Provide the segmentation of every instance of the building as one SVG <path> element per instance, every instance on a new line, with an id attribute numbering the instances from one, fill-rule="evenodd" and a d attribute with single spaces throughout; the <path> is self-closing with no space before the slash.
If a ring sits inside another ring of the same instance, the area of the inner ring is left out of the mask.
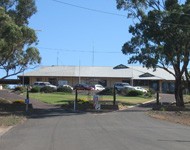
<path id="1" fill-rule="evenodd" d="M 72 86 L 73 86 L 78 83 L 97 84 L 101 84 L 106 87 L 113 87 L 114 83 L 117 82 L 127 82 L 134 86 L 140 86 L 148 88 L 151 88 L 157 91 L 158 90 L 161 92 L 173 92 L 174 90 L 174 80 L 175 80 L 174 76 L 169 73 L 166 71 L 160 68 L 158 68 L 154 71 L 153 69 L 148 69 L 140 66 L 126 67 L 128 66 L 123 67 L 122 65 L 119 65 L 115 67 L 111 67 L 79 66 L 50 66 L 42 67 L 37 70 L 31 71 L 18 76 L 25 84 L 30 84 L 31 86 L 34 82 L 39 81 L 45 81 L 55 85 L 64 84 L 68 84 Z"/>

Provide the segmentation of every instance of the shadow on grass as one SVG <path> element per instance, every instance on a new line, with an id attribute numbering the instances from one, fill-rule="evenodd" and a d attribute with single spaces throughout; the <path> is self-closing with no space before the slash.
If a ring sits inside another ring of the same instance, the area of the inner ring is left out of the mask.
<path id="1" fill-rule="evenodd" d="M 78 115 L 82 115 L 86 113 L 86 112 L 76 110 L 76 111 L 69 110 L 65 110 L 60 107 L 56 107 L 58 108 L 43 109 L 33 109 L 32 113 L 28 113 L 28 118 L 36 119 L 41 118 L 51 117 L 66 116 Z"/>
<path id="2" fill-rule="evenodd" d="M 101 105 L 101 110 L 95 110 L 95 109 L 91 100 L 90 103 L 84 104 L 77 104 L 77 106 L 76 111 L 72 110 L 74 109 L 74 106 L 73 101 L 69 100 L 62 100 L 58 101 L 61 103 L 65 103 L 66 104 L 62 104 L 52 105 L 52 107 L 44 108 L 33 108 L 32 105 L 28 112 L 25 111 L 25 105 L 20 106 L 13 105 L 5 106 L 4 109 L 3 113 L 0 114 L 3 115 L 10 115 L 15 114 L 20 115 L 24 115 L 28 118 L 36 119 L 40 118 L 53 117 L 64 116 L 79 115 L 83 115 L 87 113 L 107 113 L 119 110 L 119 107 L 118 107 L 120 104 L 127 107 L 128 106 L 132 106 L 135 104 L 124 102 L 117 102 L 116 100 L 116 105 L 113 105 L 113 101 L 107 100 L 109 101 L 103 100 L 105 101 L 99 101 L 99 102 Z M 141 105 L 143 104 L 137 105 L 139 106 L 134 108 L 136 109 L 128 109 L 124 111 L 127 111 L 137 112 L 140 111 L 145 111 L 147 110 L 143 108 L 153 109 L 152 108 L 155 103 L 150 103 Z M 0 111 L 1 113 L 1 108 Z"/>

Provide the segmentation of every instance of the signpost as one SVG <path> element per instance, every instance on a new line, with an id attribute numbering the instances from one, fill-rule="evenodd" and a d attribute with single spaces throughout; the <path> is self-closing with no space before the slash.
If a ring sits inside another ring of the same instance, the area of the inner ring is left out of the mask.
<path id="1" fill-rule="evenodd" d="M 112 69 L 128 69 L 129 67 L 122 64 L 116 66 Z M 114 85 L 113 99 L 113 105 L 117 104 L 116 103 L 116 89 Z"/>

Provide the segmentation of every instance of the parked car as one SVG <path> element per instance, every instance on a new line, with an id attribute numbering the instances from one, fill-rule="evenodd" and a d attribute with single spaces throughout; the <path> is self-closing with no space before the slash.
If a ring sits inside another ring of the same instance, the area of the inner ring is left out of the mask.
<path id="1" fill-rule="evenodd" d="M 67 87 L 73 90 L 73 87 L 67 84 L 59 86 L 60 87 Z"/>
<path id="2" fill-rule="evenodd" d="M 115 89 L 119 91 L 125 88 L 132 88 L 130 89 L 134 88 L 128 83 L 120 82 L 118 82 L 114 84 L 114 87 L 117 88 Z"/>
<path id="3" fill-rule="evenodd" d="M 137 86 L 135 86 L 134 89 L 140 91 L 145 92 L 143 93 L 147 93 L 147 90 L 141 87 Z"/>
<path id="4" fill-rule="evenodd" d="M 53 87 L 51 88 L 57 89 L 57 86 L 53 85 L 48 82 L 36 82 L 32 85 L 35 86 L 40 87 L 40 88 L 48 86 L 49 87 Z"/>
<path id="5" fill-rule="evenodd" d="M 103 86 L 99 84 L 96 84 L 93 86 L 94 90 L 101 91 L 105 89 L 105 87 L 103 87 Z"/>
<path id="6" fill-rule="evenodd" d="M 86 84 L 76 84 L 73 89 L 74 90 L 94 90 L 94 88 Z"/>

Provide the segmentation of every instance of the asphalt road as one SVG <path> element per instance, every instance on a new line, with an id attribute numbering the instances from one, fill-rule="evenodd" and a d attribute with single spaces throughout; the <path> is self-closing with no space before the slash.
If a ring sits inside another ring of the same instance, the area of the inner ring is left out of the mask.
<path id="1" fill-rule="evenodd" d="M 121 112 L 99 113 L 66 113 L 59 109 L 46 110 L 28 120 L 24 123 L 13 128 L 1 137 L 0 142 L 0 150 L 190 150 L 190 127 L 171 123 L 154 119 L 145 115 L 146 111 L 142 108 L 134 108 L 130 110 Z"/>

